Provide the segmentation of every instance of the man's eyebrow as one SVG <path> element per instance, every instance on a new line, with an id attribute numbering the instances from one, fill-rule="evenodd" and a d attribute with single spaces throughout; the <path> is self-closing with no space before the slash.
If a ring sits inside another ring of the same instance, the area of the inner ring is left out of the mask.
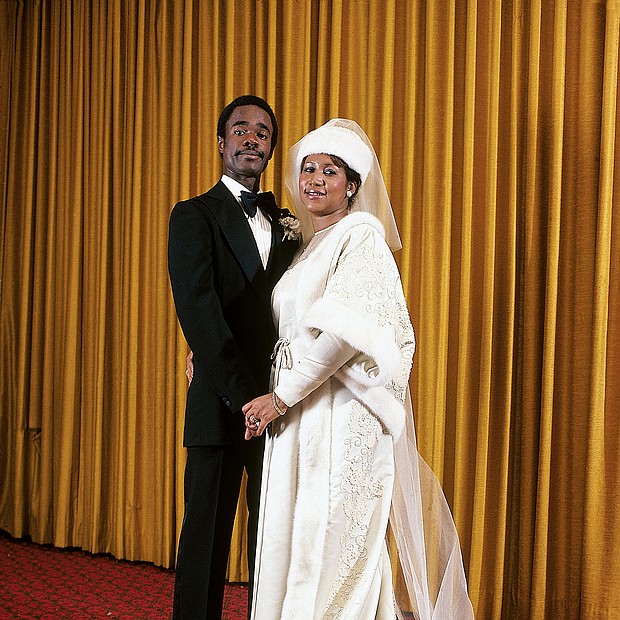
<path id="1" fill-rule="evenodd" d="M 241 126 L 239 125 L 248 126 L 249 122 L 245 120 L 239 120 L 235 122 L 234 122 L 232 126 L 232 127 Z M 271 130 L 268 126 L 261 122 L 258 122 L 257 125 L 271 134 Z"/>

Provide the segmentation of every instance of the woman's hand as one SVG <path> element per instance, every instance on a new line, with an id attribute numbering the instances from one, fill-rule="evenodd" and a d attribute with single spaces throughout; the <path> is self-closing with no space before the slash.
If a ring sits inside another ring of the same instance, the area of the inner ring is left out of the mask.
<path id="1" fill-rule="evenodd" d="M 280 416 L 274 407 L 271 393 L 256 398 L 242 407 L 242 411 L 245 415 L 246 425 L 245 439 L 248 440 L 254 437 L 262 435 L 269 423 Z M 287 407 L 276 395 L 277 402 L 281 411 L 285 411 Z"/>

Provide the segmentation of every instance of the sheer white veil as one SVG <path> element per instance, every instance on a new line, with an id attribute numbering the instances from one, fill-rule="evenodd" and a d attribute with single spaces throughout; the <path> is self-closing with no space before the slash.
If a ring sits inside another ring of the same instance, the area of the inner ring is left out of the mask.
<path id="1" fill-rule="evenodd" d="M 397 616 L 402 619 L 412 617 L 403 613 L 403 609 L 413 613 L 413 618 L 420 620 L 473 620 L 474 614 L 468 592 L 459 539 L 450 509 L 438 479 L 417 450 L 412 407 L 408 388 L 404 405 L 406 416 L 404 433 L 394 442 L 395 475 L 390 518 L 390 525 L 398 548 L 398 562 L 406 587 L 406 592 L 397 592 Z"/>
<path id="2" fill-rule="evenodd" d="M 308 242 L 314 233 L 309 215 L 300 199 L 298 185 L 302 162 L 307 155 L 321 153 L 338 156 L 351 168 L 360 174 L 362 181 L 350 212 L 364 212 L 372 214 L 379 219 L 385 230 L 386 240 L 393 252 L 402 248 L 391 204 L 378 159 L 370 140 L 364 131 L 354 120 L 335 118 L 307 134 L 289 149 L 285 172 L 285 186 L 302 226 L 304 243 Z"/>
<path id="3" fill-rule="evenodd" d="M 474 617 L 473 610 L 467 591 L 467 586 L 458 536 L 451 512 L 438 479 L 417 451 L 412 405 L 408 388 L 404 404 L 405 416 L 405 429 L 399 438 L 394 439 L 395 473 L 390 522 L 398 550 L 398 562 L 407 590 L 402 592 L 397 588 L 397 612 L 400 618 L 415 618 L 419 620 L 468 620 Z M 387 243 L 394 252 L 402 247 L 390 201 L 376 153 L 367 135 L 354 120 L 335 118 L 306 135 L 289 150 L 285 173 L 285 186 L 302 226 L 304 244 L 308 243 L 314 232 L 309 214 L 301 202 L 298 185 L 302 162 L 307 155 L 321 153 L 338 156 L 361 175 L 362 181 L 351 210 L 370 213 L 380 220 L 385 230 Z"/>

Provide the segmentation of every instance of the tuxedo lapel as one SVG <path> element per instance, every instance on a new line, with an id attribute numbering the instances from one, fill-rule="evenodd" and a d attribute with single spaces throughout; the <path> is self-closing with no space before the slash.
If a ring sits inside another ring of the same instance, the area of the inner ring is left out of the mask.
<path id="1" fill-rule="evenodd" d="M 256 286 L 265 283 L 265 273 L 256 244 L 254 237 L 243 212 L 237 201 L 221 181 L 206 194 L 210 199 L 208 205 L 231 249 L 250 282 Z"/>
<path id="2" fill-rule="evenodd" d="M 265 270 L 267 273 L 271 270 L 275 257 L 277 253 L 278 240 L 279 231 L 277 226 L 271 217 L 269 217 L 270 221 L 271 229 L 271 242 L 269 258 Z"/>

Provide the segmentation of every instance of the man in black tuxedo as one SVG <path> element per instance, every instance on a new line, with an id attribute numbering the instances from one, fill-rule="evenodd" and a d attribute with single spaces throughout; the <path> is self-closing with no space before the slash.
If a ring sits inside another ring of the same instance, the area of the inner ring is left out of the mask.
<path id="1" fill-rule="evenodd" d="M 245 421 L 241 406 L 269 390 L 270 356 L 277 336 L 271 316 L 270 292 L 290 262 L 298 242 L 287 239 L 280 220 L 290 213 L 277 207 L 271 193 L 258 195 L 260 179 L 277 143 L 278 127 L 272 108 L 259 97 L 248 95 L 236 99 L 223 109 L 218 124 L 218 147 L 223 163 L 223 178 L 205 194 L 176 204 L 169 219 L 169 273 L 179 322 L 193 355 L 193 375 L 187 395 L 184 440 L 188 455 L 185 473 L 185 513 L 179 542 L 174 600 L 174 619 L 219 619 L 221 615 L 226 569 L 235 514 L 244 467 L 247 473 L 248 549 L 251 594 L 263 447 L 262 441 L 245 441 Z"/>

